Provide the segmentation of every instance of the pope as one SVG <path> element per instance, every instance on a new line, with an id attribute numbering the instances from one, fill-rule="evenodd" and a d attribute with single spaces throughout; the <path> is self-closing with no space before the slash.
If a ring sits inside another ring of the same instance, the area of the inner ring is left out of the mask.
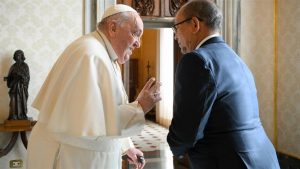
<path id="1" fill-rule="evenodd" d="M 125 154 L 127 155 L 136 168 L 143 168 L 146 163 L 140 162 L 139 157 L 143 157 L 143 153 L 134 147 L 129 137 L 140 133 L 143 128 L 145 121 L 144 115 L 151 110 L 156 103 L 161 100 L 160 93 L 160 83 L 153 78 L 148 81 L 134 102 L 129 103 L 127 95 L 123 85 L 119 64 L 123 64 L 128 61 L 134 49 L 140 47 L 140 41 L 143 31 L 143 23 L 137 12 L 132 8 L 126 5 L 118 4 L 108 8 L 105 12 L 97 26 L 97 30 L 89 34 L 83 36 L 73 42 L 66 48 L 58 59 L 50 72 L 39 93 L 33 103 L 33 107 L 39 110 L 38 122 L 33 129 L 30 136 L 28 146 L 28 158 L 27 169 L 121 169 L 121 156 Z"/>

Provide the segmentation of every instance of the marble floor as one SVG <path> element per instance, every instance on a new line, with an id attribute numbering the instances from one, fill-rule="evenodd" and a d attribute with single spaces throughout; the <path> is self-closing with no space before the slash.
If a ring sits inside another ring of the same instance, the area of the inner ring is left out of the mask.
<path id="1" fill-rule="evenodd" d="M 166 141 L 166 137 L 168 132 L 168 129 L 150 121 L 147 121 L 144 129 L 140 135 L 135 136 L 131 138 L 136 148 L 140 149 L 144 154 L 146 162 L 144 169 L 187 169 L 187 167 L 185 167 L 178 162 L 173 162 L 173 157 L 171 152 Z M 132 169 L 133 165 L 125 164 L 127 169 Z"/>

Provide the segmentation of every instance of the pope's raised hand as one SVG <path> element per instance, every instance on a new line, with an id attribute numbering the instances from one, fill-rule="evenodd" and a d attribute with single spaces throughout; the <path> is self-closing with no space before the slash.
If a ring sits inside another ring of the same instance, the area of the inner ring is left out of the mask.
<path id="1" fill-rule="evenodd" d="M 139 94 L 136 100 L 141 106 L 144 112 L 145 113 L 149 112 L 154 106 L 157 102 L 161 100 L 160 91 L 160 89 L 161 83 L 156 81 L 153 77 L 149 79 Z"/>

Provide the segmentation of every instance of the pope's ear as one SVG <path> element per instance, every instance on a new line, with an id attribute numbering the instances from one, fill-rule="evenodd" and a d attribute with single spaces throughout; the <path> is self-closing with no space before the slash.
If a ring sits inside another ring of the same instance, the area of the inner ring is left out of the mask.
<path id="1" fill-rule="evenodd" d="M 108 31 L 110 35 L 111 36 L 115 36 L 116 31 L 117 27 L 117 23 L 113 21 L 109 23 L 108 26 Z"/>

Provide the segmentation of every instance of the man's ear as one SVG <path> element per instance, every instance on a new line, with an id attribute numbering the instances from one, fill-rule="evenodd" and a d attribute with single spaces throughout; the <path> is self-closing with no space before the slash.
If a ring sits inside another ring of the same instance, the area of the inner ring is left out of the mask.
<path id="1" fill-rule="evenodd" d="M 197 17 L 193 17 L 192 19 L 193 27 L 193 31 L 194 29 L 193 33 L 197 33 L 200 29 L 201 28 L 201 24 Z"/>

